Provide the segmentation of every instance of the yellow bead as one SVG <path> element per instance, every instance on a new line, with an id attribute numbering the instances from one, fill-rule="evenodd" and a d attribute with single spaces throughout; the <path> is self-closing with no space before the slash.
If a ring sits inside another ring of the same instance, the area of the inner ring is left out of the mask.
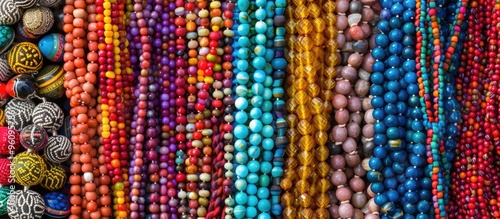
<path id="1" fill-rule="evenodd" d="M 109 111 L 102 111 L 101 113 L 102 117 L 109 117 Z"/>
<path id="2" fill-rule="evenodd" d="M 117 121 L 110 121 L 110 126 L 112 127 L 116 127 L 117 125 Z"/>
<path id="3" fill-rule="evenodd" d="M 208 84 L 213 84 L 214 80 L 214 78 L 212 77 L 204 77 L 204 82 Z"/>
<path id="4" fill-rule="evenodd" d="M 104 138 L 109 138 L 110 136 L 110 132 L 104 131 L 102 133 L 101 131 L 101 136 Z"/>
<path id="5" fill-rule="evenodd" d="M 107 126 L 107 130 L 105 131 L 109 131 L 109 118 L 105 117 L 104 116 L 101 120 L 103 125 L 106 125 Z"/>
<path id="6" fill-rule="evenodd" d="M 125 129 L 126 125 L 125 127 L 125 123 L 118 123 L 118 129 Z"/>
<path id="7" fill-rule="evenodd" d="M 104 111 L 108 111 L 109 109 L 109 105 L 107 104 L 101 104 L 101 110 Z"/>
<path id="8" fill-rule="evenodd" d="M 115 77 L 115 73 L 112 71 L 107 71 L 105 75 L 106 75 L 106 77 L 114 79 Z"/>

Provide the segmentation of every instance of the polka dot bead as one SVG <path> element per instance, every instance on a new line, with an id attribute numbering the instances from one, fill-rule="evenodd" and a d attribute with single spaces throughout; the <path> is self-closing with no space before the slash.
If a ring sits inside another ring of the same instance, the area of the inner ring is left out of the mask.
<path id="1" fill-rule="evenodd" d="M 0 25 L 12 25 L 19 21 L 21 19 L 22 15 L 22 10 L 15 5 L 14 0 L 4 0 L 0 1 Z"/>
<path id="2" fill-rule="evenodd" d="M 7 125 L 14 128 L 16 130 L 20 130 L 24 127 L 30 124 L 31 124 L 32 114 L 33 111 L 35 107 L 35 103 L 30 100 L 12 99 L 14 100 L 9 101 L 5 108 L 6 118 Z"/>
<path id="3" fill-rule="evenodd" d="M 31 33 L 37 35 L 42 35 L 48 32 L 52 27 L 54 23 L 54 16 L 49 8 L 45 7 L 43 7 L 37 6 L 39 7 L 34 7 L 27 10 L 25 12 L 23 16 L 23 25 L 26 30 Z"/>
<path id="4" fill-rule="evenodd" d="M 42 68 L 43 64 L 43 56 L 41 52 L 35 44 L 28 42 L 22 42 L 13 46 L 9 52 L 8 58 L 8 62 L 11 69 L 14 73 L 19 74 L 24 74 L 36 72 Z"/>
<path id="5" fill-rule="evenodd" d="M 13 29 L 9 26 L 4 25 L 0 25 L 0 54 L 3 53 L 9 49 L 14 40 L 14 33 Z"/>
<path id="6" fill-rule="evenodd" d="M 39 104 L 34 108 L 33 113 L 32 120 L 34 124 L 40 126 L 45 129 L 50 133 L 56 132 L 62 125 L 64 121 L 64 114 L 61 108 L 56 104 L 52 102 L 44 102 Z"/>
<path id="7" fill-rule="evenodd" d="M 59 0 L 38 0 L 38 3 L 42 6 L 48 7 L 51 8 L 58 8 L 61 4 L 62 6 L 63 1 Z"/>
<path id="8" fill-rule="evenodd" d="M 14 2 L 16 6 L 22 9 L 27 9 L 32 7 L 35 6 L 38 1 L 39 0 L 15 0 Z"/>
<path id="9" fill-rule="evenodd" d="M 68 197 L 64 194 L 60 192 L 50 192 L 44 195 L 45 206 L 46 204 L 45 214 L 51 218 L 64 218 L 68 215 L 70 214 L 70 203 Z"/>
<path id="10" fill-rule="evenodd" d="M 48 135 L 46 131 L 41 126 L 37 125 L 28 125 L 21 130 L 20 135 L 20 142 L 22 146 L 29 150 L 37 151 L 42 149 L 46 146 L 48 139 Z"/>
<path id="11" fill-rule="evenodd" d="M 49 161 L 55 163 L 61 163 L 65 161 L 71 156 L 72 150 L 72 145 L 70 140 L 66 137 L 61 135 L 60 135 L 49 137 L 49 139 L 47 145 L 44 150 L 45 158 Z"/>
<path id="12" fill-rule="evenodd" d="M 12 166 L 14 169 L 14 178 L 17 183 L 23 186 L 33 186 L 39 184 L 42 180 L 46 173 L 46 165 L 43 159 L 38 155 L 34 153 L 23 152 L 15 156 L 12 162 Z"/>
<path id="13" fill-rule="evenodd" d="M 7 187 L 0 187 L 0 216 L 7 215 L 7 202 L 11 192 L 11 189 Z"/>
<path id="14" fill-rule="evenodd" d="M 42 196 L 38 193 L 34 191 L 30 190 L 17 190 L 12 192 L 7 202 L 8 216 L 12 219 L 39 219 L 43 216 L 45 209 L 45 204 Z"/>
<path id="15" fill-rule="evenodd" d="M 0 57 L 0 81 L 4 82 L 7 81 L 11 78 L 13 74 L 9 66 L 9 64 L 6 58 L 2 57 Z"/>
<path id="16" fill-rule="evenodd" d="M 20 144 L 19 139 L 19 135 L 17 131 L 13 130 L 9 130 L 9 128 L 7 127 L 0 127 L 0 155 L 9 155 L 11 151 L 16 152 L 19 148 Z"/>
<path id="17" fill-rule="evenodd" d="M 13 179 L 9 180 L 10 176 L 10 166 L 11 162 L 9 159 L 5 158 L 0 158 L 0 185 L 8 185 L 12 183 L 13 181 Z"/>
<path id="18" fill-rule="evenodd" d="M 47 170 L 45 175 L 40 184 L 42 187 L 50 191 L 53 191 L 61 189 L 65 184 L 67 178 L 66 177 L 66 173 L 64 169 L 61 165 L 48 162 L 47 165 Z"/>

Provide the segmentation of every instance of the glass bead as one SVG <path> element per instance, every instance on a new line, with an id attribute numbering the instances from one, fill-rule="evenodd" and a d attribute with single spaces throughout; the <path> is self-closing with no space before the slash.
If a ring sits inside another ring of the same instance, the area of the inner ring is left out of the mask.
<path id="1" fill-rule="evenodd" d="M 22 146 L 29 150 L 37 151 L 43 149 L 46 145 L 48 141 L 48 135 L 46 131 L 40 126 L 36 125 L 28 125 L 22 129 L 19 136 L 20 138 L 20 142 Z"/>

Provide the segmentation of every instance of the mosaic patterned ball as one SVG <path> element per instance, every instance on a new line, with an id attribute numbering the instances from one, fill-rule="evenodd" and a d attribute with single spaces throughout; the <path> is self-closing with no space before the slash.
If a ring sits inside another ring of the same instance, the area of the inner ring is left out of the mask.
<path id="1" fill-rule="evenodd" d="M 65 136 L 61 135 L 58 135 L 49 137 L 47 145 L 44 150 L 45 158 L 49 161 L 55 163 L 62 163 L 69 159 L 72 153 L 72 144 L 70 140 Z"/>
<path id="2" fill-rule="evenodd" d="M 22 74 L 33 73 L 38 71 L 42 68 L 43 64 L 43 56 L 41 52 L 38 47 L 34 44 L 29 42 L 22 42 L 13 46 L 10 50 L 8 56 L 8 62 L 11 69 L 14 73 L 18 74 Z"/>
<path id="3" fill-rule="evenodd" d="M 12 165 L 14 169 L 14 178 L 17 183 L 23 186 L 33 186 L 39 184 L 42 180 L 46 173 L 47 168 L 43 158 L 35 153 L 22 152 L 14 157 L 13 162 L 12 160 Z"/>
<path id="4" fill-rule="evenodd" d="M 63 59 L 63 51 L 64 53 L 63 47 L 65 43 L 65 40 L 63 35 L 58 33 L 52 33 L 43 37 L 42 37 L 38 43 L 38 46 L 44 56 L 48 59 L 54 62 L 61 62 Z"/>
<path id="5" fill-rule="evenodd" d="M 29 32 L 36 35 L 42 35 L 48 32 L 52 27 L 54 23 L 54 17 L 51 10 L 46 7 L 36 6 L 38 7 L 33 7 L 28 9 L 24 12 L 23 19 L 23 24 L 25 29 Z"/>
<path id="6" fill-rule="evenodd" d="M 4 25 L 0 25 L 0 54 L 3 53 L 9 49 L 12 44 L 14 40 L 14 30 L 9 26 Z"/>
<path id="7" fill-rule="evenodd" d="M 44 199 L 46 207 L 45 212 L 46 215 L 52 218 L 64 218 L 70 214 L 70 206 L 71 208 L 70 202 L 67 196 L 60 192 L 50 192 L 44 195 Z"/>
<path id="8" fill-rule="evenodd" d="M 7 127 L 0 127 L 0 155 L 8 155 L 12 152 L 16 152 L 19 148 L 20 145 L 19 136 L 18 132 L 14 130 Z"/>
<path id="9" fill-rule="evenodd" d="M 11 189 L 8 187 L 0 187 L 0 216 L 7 215 L 7 205 L 8 197 L 9 199 L 11 193 Z"/>
<path id="10" fill-rule="evenodd" d="M 7 203 L 8 215 L 11 219 L 39 219 L 43 216 L 45 209 L 45 204 L 42 196 L 38 193 L 34 191 L 30 190 L 17 190 L 12 192 L 8 199 Z"/>
<path id="11" fill-rule="evenodd" d="M 32 124 L 31 121 L 32 117 L 32 113 L 35 107 L 34 101 L 29 100 L 13 99 L 7 103 L 5 110 L 6 115 L 6 119 L 7 125 L 14 128 L 14 129 L 19 131 L 27 125 Z"/>
<path id="12" fill-rule="evenodd" d="M 0 57 L 0 81 L 4 82 L 8 81 L 11 78 L 13 74 L 11 70 L 8 62 L 6 58 Z"/>
<path id="13" fill-rule="evenodd" d="M 48 139 L 48 135 L 44 128 L 38 125 L 34 124 L 35 125 L 29 125 L 23 128 L 20 133 L 20 142 L 23 147 L 29 150 L 38 151 L 42 149 L 46 146 Z"/>
<path id="14" fill-rule="evenodd" d="M 51 8 L 56 8 L 63 4 L 65 2 L 61 0 L 38 0 L 38 3 L 42 6 L 48 7 Z"/>
<path id="15" fill-rule="evenodd" d="M 0 126 L 5 126 L 6 122 L 6 115 L 4 110 L 2 109 L 0 109 Z M 0 107 L 4 105 L 5 104 L 0 104 Z"/>
<path id="16" fill-rule="evenodd" d="M 36 77 L 35 82 L 38 88 L 37 94 L 43 97 L 53 100 L 57 99 L 63 96 L 65 91 L 63 84 L 64 84 L 64 70 L 62 65 L 49 65 L 44 67 Z"/>
<path id="17" fill-rule="evenodd" d="M 11 176 L 10 171 L 10 166 L 11 162 L 9 159 L 5 158 L 0 158 L 0 184 L 3 185 L 8 185 L 12 183 L 13 181 L 13 179 L 8 180 Z"/>
<path id="18" fill-rule="evenodd" d="M 14 1 L 16 5 L 16 6 L 23 9 L 27 9 L 32 7 L 35 6 L 38 1 L 39 0 L 16 0 Z"/>
<path id="19" fill-rule="evenodd" d="M 65 184 L 67 178 L 66 173 L 64 169 L 61 165 L 48 162 L 47 165 L 47 169 L 44 177 L 40 183 L 41 186 L 46 189 L 50 191 L 53 191 L 61 189 Z"/>
<path id="20" fill-rule="evenodd" d="M 0 25 L 12 25 L 19 21 L 21 19 L 22 15 L 22 10 L 18 7 L 15 5 L 14 0 L 1 0 L 0 3 Z"/>

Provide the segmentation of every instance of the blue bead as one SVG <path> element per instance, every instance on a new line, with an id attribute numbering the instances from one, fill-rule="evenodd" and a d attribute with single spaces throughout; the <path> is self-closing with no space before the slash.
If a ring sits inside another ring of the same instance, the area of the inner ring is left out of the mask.
<path id="1" fill-rule="evenodd" d="M 406 103 L 405 103 L 409 96 L 407 92 L 405 91 L 407 90 L 401 90 L 397 93 L 397 97 L 399 101 L 404 101 L 399 103 L 401 104 L 398 106 L 403 105 L 405 105 L 404 108 L 399 109 L 399 110 L 401 113 L 405 113 L 406 111 Z"/>
<path id="2" fill-rule="evenodd" d="M 386 21 L 386 22 L 390 20 L 392 16 L 391 11 L 388 9 L 383 9 L 380 13 L 380 15 L 379 15 L 382 20 L 382 21 Z M 388 23 L 383 25 L 388 25 L 387 30 L 390 27 Z M 382 30 L 381 30 L 383 32 L 387 32 Z"/>
<path id="3" fill-rule="evenodd" d="M 250 27 L 250 25 L 248 24 L 240 24 L 238 27 L 237 31 L 239 35 L 244 36 L 249 35 Z"/>
<path id="4" fill-rule="evenodd" d="M 249 161 L 246 165 L 248 167 L 248 171 L 252 173 L 256 173 L 258 172 L 260 168 L 260 164 L 259 162 L 255 160 L 253 160 Z M 242 166 L 244 165 L 239 165 Z M 245 177 L 247 176 L 242 176 Z"/>
<path id="5" fill-rule="evenodd" d="M 248 197 L 246 193 L 242 192 L 237 192 L 235 196 L 235 200 L 237 204 L 239 204 L 243 205 L 247 203 L 248 201 Z"/>
<path id="6" fill-rule="evenodd" d="M 273 69 L 278 70 L 285 69 L 287 64 L 287 62 L 285 58 L 274 58 L 272 62 L 272 65 Z"/>
<path id="7" fill-rule="evenodd" d="M 271 204 L 269 200 L 265 199 L 258 201 L 258 210 L 262 212 L 267 212 L 271 210 Z"/>
<path id="8" fill-rule="evenodd" d="M 242 0 L 238 1 L 238 2 L 237 6 L 240 11 L 245 11 L 249 8 L 250 4 L 251 3 L 247 0 Z"/>
<path id="9" fill-rule="evenodd" d="M 454 110 L 456 110 L 460 108 L 460 105 L 456 99 L 449 99 L 445 101 L 445 109 L 450 110 L 456 109 Z"/>
<path id="10" fill-rule="evenodd" d="M 401 15 L 403 13 L 404 9 L 403 5 L 401 4 L 396 4 L 392 5 L 391 9 L 391 13 L 394 15 Z"/>
<path id="11" fill-rule="evenodd" d="M 415 219 L 415 216 L 407 214 L 405 214 L 404 217 L 404 219 Z"/>
<path id="12" fill-rule="evenodd" d="M 456 90 L 455 89 L 452 85 L 446 85 L 444 90 L 444 94 L 445 98 L 450 98 L 455 97 Z"/>
<path id="13" fill-rule="evenodd" d="M 390 8 L 392 6 L 393 2 L 392 0 L 381 0 L 380 3 L 380 5 L 384 8 Z"/>
<path id="14" fill-rule="evenodd" d="M 405 34 L 409 34 L 411 35 L 415 34 L 416 29 L 414 23 L 412 22 L 408 22 L 404 24 L 402 29 Z"/>
<path id="15" fill-rule="evenodd" d="M 376 123 L 375 123 L 373 127 L 376 134 L 377 133 L 386 133 L 387 127 L 385 124 L 386 123 L 378 122 Z"/>
<path id="16" fill-rule="evenodd" d="M 251 120 L 249 124 L 249 128 L 251 132 L 258 133 L 262 130 L 263 126 L 262 122 L 261 121 L 257 119 L 252 119 L 254 120 Z"/>
<path id="17" fill-rule="evenodd" d="M 392 29 L 401 28 L 402 24 L 403 26 L 402 20 L 398 17 L 392 17 L 391 19 L 390 17 L 389 24 Z"/>
<path id="18" fill-rule="evenodd" d="M 386 114 L 384 110 L 382 109 L 376 109 L 373 111 L 373 115 L 374 119 L 379 120 L 381 120 L 385 118 L 386 116 Z"/>
<path id="19" fill-rule="evenodd" d="M 257 216 L 257 212 L 258 213 L 256 208 L 252 206 L 255 206 L 256 204 L 255 205 L 247 207 L 246 210 L 246 217 L 249 218 L 254 218 Z"/>
<path id="20" fill-rule="evenodd" d="M 445 150 L 454 150 L 456 148 L 457 142 L 453 139 L 447 139 L 445 142 Z M 448 160 L 450 160 L 449 158 Z"/>
<path id="21" fill-rule="evenodd" d="M 266 43 L 267 39 L 267 38 L 264 34 L 260 33 L 261 34 L 257 34 L 254 39 L 255 39 L 255 44 L 264 45 Z"/>
<path id="22" fill-rule="evenodd" d="M 387 157 L 383 158 L 383 165 L 387 168 L 393 168 L 391 167 L 393 163 L 393 162 L 391 158 L 389 157 L 391 156 L 385 156 Z"/>
<path id="23" fill-rule="evenodd" d="M 398 29 L 394 29 L 390 31 L 388 35 L 389 35 L 389 39 L 392 41 L 394 41 L 401 42 L 403 38 L 403 34 L 404 35 L 401 30 Z"/>
<path id="24" fill-rule="evenodd" d="M 384 94 L 384 98 L 383 98 L 386 103 L 395 103 L 397 101 L 397 97 L 396 93 L 395 93 L 391 91 L 388 92 Z M 374 105 L 373 107 L 375 107 Z"/>
<path id="25" fill-rule="evenodd" d="M 372 73 L 370 77 L 370 81 L 372 82 L 372 86 L 375 85 L 381 85 L 384 81 L 384 75 L 380 72 L 375 72 L 373 73 Z M 384 69 L 383 62 L 382 64 L 382 69 Z"/>
<path id="26" fill-rule="evenodd" d="M 381 213 L 384 214 L 391 216 L 395 213 L 396 209 L 396 208 L 395 204 L 391 202 L 386 202 L 388 203 L 383 204 L 380 209 Z"/>
<path id="27" fill-rule="evenodd" d="M 381 96 L 377 96 L 371 99 L 371 105 L 375 108 L 381 108 L 383 107 L 385 103 L 384 98 L 380 97 Z"/>
<path id="28" fill-rule="evenodd" d="M 239 110 L 243 111 L 247 109 L 248 105 L 249 105 L 247 100 L 246 98 L 238 97 L 235 101 L 235 107 Z"/>
<path id="29" fill-rule="evenodd" d="M 418 214 L 416 217 L 416 219 L 430 219 L 430 216 L 424 213 L 420 213 L 422 214 Z"/>
<path id="30" fill-rule="evenodd" d="M 248 148 L 248 153 L 249 157 L 253 158 L 254 159 L 258 159 L 260 155 L 261 151 L 259 146 L 252 146 Z"/>
<path id="31" fill-rule="evenodd" d="M 273 115 L 271 113 L 267 112 L 266 112 L 262 114 L 261 121 L 262 121 L 264 125 L 268 125 L 272 123 L 273 119 Z"/>
<path id="32" fill-rule="evenodd" d="M 409 192 L 406 192 L 404 196 L 406 200 L 408 203 L 412 203 L 414 204 L 418 202 L 419 200 L 419 196 L 417 192 L 411 191 L 412 192 L 408 191 Z"/>
<path id="33" fill-rule="evenodd" d="M 389 91 L 398 92 L 400 90 L 400 86 L 398 82 L 394 81 L 389 81 L 387 84 L 387 88 Z"/>
<path id="34" fill-rule="evenodd" d="M 387 136 L 384 134 L 375 134 L 374 137 L 374 143 L 377 145 L 384 145 L 387 141 Z"/>
<path id="35" fill-rule="evenodd" d="M 271 211 L 274 216 L 281 216 L 282 210 L 283 208 L 281 204 L 273 204 L 272 207 Z"/>
<path id="36" fill-rule="evenodd" d="M 399 56 L 395 55 L 392 55 L 388 57 L 386 61 L 388 63 L 386 64 L 390 66 L 391 67 L 399 67 L 401 64 L 401 60 Z"/>
<path id="37" fill-rule="evenodd" d="M 377 47 L 372 50 L 372 57 L 376 60 L 381 60 L 385 59 L 385 52 L 383 48 L 381 47 Z M 377 35 L 379 36 L 382 34 Z M 384 36 L 386 35 L 381 35 Z"/>
<path id="38" fill-rule="evenodd" d="M 384 48 L 388 46 L 390 42 L 388 36 L 384 34 L 377 34 L 374 39 L 376 44 L 376 45 L 380 46 L 380 47 L 377 47 L 372 50 L 372 55 L 375 59 L 375 50 L 377 49 L 378 52 L 376 53 L 382 53 L 383 56 L 385 53 L 383 49 L 381 49 Z"/>
<path id="39" fill-rule="evenodd" d="M 372 66 L 372 70 L 375 72 L 381 72 L 385 70 L 385 64 L 383 62 L 379 61 L 375 61 L 373 65 Z"/>
<path id="40" fill-rule="evenodd" d="M 402 182 L 403 184 L 407 179 L 407 178 L 404 174 L 400 173 L 396 173 L 399 174 L 396 177 L 397 181 L 400 183 L 401 183 L 398 187 L 398 191 L 402 191 L 401 194 L 403 194 L 405 190 L 404 189 L 403 190 L 404 186 L 402 186 Z"/>
<path id="41" fill-rule="evenodd" d="M 247 177 L 246 176 L 246 180 L 248 183 L 255 184 L 257 183 L 259 179 L 259 175 L 255 173 L 249 173 Z"/>
<path id="42" fill-rule="evenodd" d="M 404 174 L 406 167 L 407 166 L 403 164 L 398 162 L 394 162 L 392 166 L 395 173 L 399 175 L 400 174 Z"/>
<path id="43" fill-rule="evenodd" d="M 380 172 L 378 171 L 371 170 L 367 172 L 367 179 L 371 182 L 381 182 L 385 179 L 384 178 Z"/>
<path id="44" fill-rule="evenodd" d="M 451 112 L 448 116 L 449 122 L 452 123 L 456 123 L 460 122 L 461 116 L 459 111 L 455 111 Z"/>
<path id="45" fill-rule="evenodd" d="M 251 109 L 249 114 L 252 119 L 260 119 L 262 115 L 262 110 L 259 108 L 253 108 Z M 245 123 L 246 121 L 244 122 L 237 122 L 240 123 Z M 246 116 L 246 113 L 244 112 L 241 113 L 244 113 Z M 238 111 L 240 112 L 236 112 L 239 113 L 242 111 Z"/>
<path id="46" fill-rule="evenodd" d="M 420 178 L 420 183 L 421 187 L 427 189 L 431 189 L 432 187 L 432 180 L 430 178 L 426 177 L 421 179 Z"/>
<path id="47" fill-rule="evenodd" d="M 423 166 L 426 162 L 426 160 L 421 156 L 417 156 L 413 154 L 409 157 L 410 159 L 409 160 L 411 165 L 418 166 L 418 167 Z"/>
<path id="48" fill-rule="evenodd" d="M 259 181 L 259 186 L 263 187 L 267 187 L 270 183 L 271 181 L 270 177 L 267 175 L 260 175 L 259 179 L 258 183 Z"/>
<path id="49" fill-rule="evenodd" d="M 398 125 L 398 121 L 396 116 L 394 115 L 388 115 L 383 119 L 385 120 L 383 120 L 385 124 L 389 127 L 394 127 Z"/>
<path id="50" fill-rule="evenodd" d="M 373 156 L 380 158 L 385 158 L 387 155 L 387 150 L 383 147 L 375 147 L 373 151 Z"/>
<path id="51" fill-rule="evenodd" d="M 431 205 L 428 201 L 422 200 L 417 203 L 417 210 L 420 212 L 428 212 L 431 206 Z"/>
<path id="52" fill-rule="evenodd" d="M 247 186 L 246 193 L 249 195 L 255 195 L 257 193 L 257 189 L 256 185 L 252 184 L 250 184 Z"/>
<path id="53" fill-rule="evenodd" d="M 372 182 L 371 186 L 371 190 L 375 193 L 382 193 L 385 189 L 384 184 L 381 182 Z"/>
<path id="54" fill-rule="evenodd" d="M 247 137 L 249 133 L 249 132 L 248 128 L 244 125 L 239 124 L 234 127 L 234 135 L 236 138 L 243 139 Z"/>
<path id="55" fill-rule="evenodd" d="M 375 196 L 374 201 L 376 204 L 380 206 L 385 204 L 386 202 L 387 204 L 387 196 L 384 194 L 379 194 Z"/>
<path id="56" fill-rule="evenodd" d="M 235 119 L 236 124 L 237 123 L 243 124 L 247 122 L 248 118 L 248 114 L 246 112 L 242 111 L 238 111 L 238 113 L 237 111 L 234 117 Z"/>
<path id="57" fill-rule="evenodd" d="M 405 35 L 403 38 L 403 46 L 414 46 L 415 44 L 415 40 L 416 40 L 414 36 L 409 35 Z"/>
<path id="58" fill-rule="evenodd" d="M 405 203 L 403 206 L 403 210 L 404 210 L 406 214 L 416 214 L 418 213 L 417 209 L 415 205 L 411 203 Z"/>
<path id="59" fill-rule="evenodd" d="M 387 69 L 384 73 L 384 76 L 387 77 L 388 80 L 395 81 L 399 79 L 400 77 L 400 73 L 401 73 L 399 69 L 395 68 L 391 68 Z"/>
<path id="60" fill-rule="evenodd" d="M 412 10 L 405 10 L 403 13 L 402 17 L 405 22 L 409 22 L 413 21 L 413 20 L 415 16 L 415 12 Z M 410 1 L 406 1 L 404 2 L 408 2 Z"/>
<path id="61" fill-rule="evenodd" d="M 415 57 L 415 52 L 414 48 L 407 46 L 403 48 L 401 53 L 401 57 L 404 59 L 414 59 Z"/>
<path id="62" fill-rule="evenodd" d="M 386 134 L 389 139 L 398 139 L 399 137 L 399 131 L 397 127 L 389 127 L 387 130 Z"/>
<path id="63" fill-rule="evenodd" d="M 247 72 L 241 71 L 236 75 L 237 82 L 241 85 L 244 85 L 248 83 L 250 79 L 250 78 Z M 241 69 L 246 68 L 244 69 L 248 68 L 248 62 L 245 60 L 239 60 L 237 65 L 240 66 L 237 68 Z"/>
<path id="64" fill-rule="evenodd" d="M 415 120 L 411 122 L 411 128 L 415 131 L 423 131 L 424 129 L 423 123 L 421 121 Z"/>
<path id="65" fill-rule="evenodd" d="M 389 167 L 384 168 L 382 171 L 383 176 L 386 178 L 393 178 L 395 175 L 393 169 L 392 171 L 392 167 L 388 166 Z"/>
<path id="66" fill-rule="evenodd" d="M 389 202 L 398 202 L 400 198 L 399 195 L 399 193 L 395 190 L 388 190 L 386 193 L 387 198 Z"/>
<path id="67" fill-rule="evenodd" d="M 391 157 L 395 162 L 399 162 L 402 163 L 406 161 L 407 159 L 407 152 L 403 150 L 400 151 L 392 152 Z"/>
<path id="68" fill-rule="evenodd" d="M 419 194 L 420 200 L 431 200 L 432 198 L 432 192 L 431 194 L 430 190 L 424 189 L 420 190 L 419 189 Z"/>
<path id="69" fill-rule="evenodd" d="M 385 188 L 390 189 L 396 189 L 398 184 L 397 180 L 394 178 L 389 178 L 385 180 L 384 183 Z"/>
<path id="70" fill-rule="evenodd" d="M 267 174 L 271 172 L 272 168 L 272 164 L 270 162 L 264 161 L 266 162 L 262 162 L 260 166 L 260 169 L 261 173 Z"/>
<path id="71" fill-rule="evenodd" d="M 235 217 L 239 219 L 244 218 L 246 213 L 246 208 L 242 205 L 238 205 L 234 207 L 233 212 Z"/>
<path id="72" fill-rule="evenodd" d="M 257 192 L 257 197 L 260 199 L 267 199 L 269 196 L 270 195 L 269 190 L 268 188 L 259 188 Z"/>
<path id="73" fill-rule="evenodd" d="M 272 150 L 274 147 L 274 140 L 273 140 L 270 138 L 265 138 L 262 142 L 262 146 L 264 150 Z"/>
<path id="74" fill-rule="evenodd" d="M 370 94 L 375 96 L 379 96 L 383 95 L 384 91 L 384 88 L 380 85 L 372 85 L 370 88 Z"/>
<path id="75" fill-rule="evenodd" d="M 379 158 L 373 157 L 369 159 L 369 163 L 368 163 L 370 167 L 371 168 L 375 170 L 380 170 L 382 167 L 382 162 Z"/>
<path id="76" fill-rule="evenodd" d="M 259 215 L 257 219 L 271 219 L 272 217 L 267 213 L 263 213 L 259 214 Z M 259 205 L 260 207 L 260 203 L 259 201 Z M 268 207 L 271 208 L 271 206 Z"/>
<path id="77" fill-rule="evenodd" d="M 384 108 L 385 113 L 387 114 L 394 115 L 398 113 L 398 109 L 396 105 L 392 103 L 388 103 Z"/>

